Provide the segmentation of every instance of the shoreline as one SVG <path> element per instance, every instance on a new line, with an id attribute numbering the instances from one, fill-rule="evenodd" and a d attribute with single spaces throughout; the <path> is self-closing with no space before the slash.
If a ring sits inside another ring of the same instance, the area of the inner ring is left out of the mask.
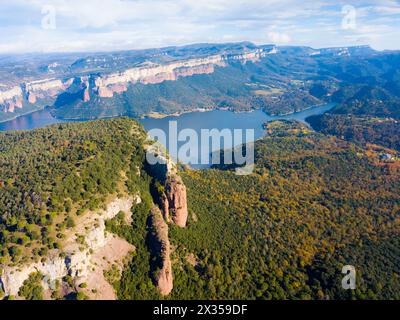
<path id="1" fill-rule="evenodd" d="M 111 119 L 121 117 L 129 117 L 135 119 L 139 121 L 147 119 L 164 119 L 170 117 L 179 117 L 186 114 L 195 113 L 202 113 L 216 111 L 228 111 L 236 114 L 247 113 L 251 113 L 260 110 L 268 116 L 273 117 L 285 117 L 310 110 L 315 108 L 319 108 L 328 105 L 332 104 L 332 108 L 334 105 L 334 103 L 327 103 L 308 107 L 301 110 L 279 115 L 275 114 L 270 114 L 266 113 L 264 109 L 260 108 L 255 108 L 247 110 L 235 110 L 231 108 L 227 107 L 219 108 L 199 108 L 177 112 L 169 114 L 165 114 L 157 112 L 151 112 L 144 115 L 138 116 L 134 116 L 127 114 L 123 114 L 112 116 L 103 117 L 83 118 L 62 118 L 54 116 L 51 110 L 52 108 L 47 106 L 39 109 L 29 111 L 25 113 L 16 115 L 10 119 L 0 121 L 0 124 L 11 122 L 21 117 L 27 116 L 34 113 L 46 110 L 48 111 L 52 118 L 61 122 L 69 122 L 90 121 Z"/>
<path id="2" fill-rule="evenodd" d="M 45 107 L 41 108 L 25 112 L 20 114 L 15 114 L 15 112 L 13 117 L 8 119 L 0 120 L 0 124 L 15 120 L 21 117 L 26 116 L 33 113 L 41 111 L 46 109 L 48 107 Z"/>
<path id="3" fill-rule="evenodd" d="M 197 112 L 209 112 L 217 110 L 221 110 L 223 109 L 213 108 L 208 108 L 210 109 L 202 108 L 196 108 L 198 109 L 189 110 L 167 114 L 162 113 L 158 112 L 151 112 L 146 114 L 139 117 L 139 120 L 146 119 L 162 119 L 170 117 L 179 117 L 185 114 Z"/>

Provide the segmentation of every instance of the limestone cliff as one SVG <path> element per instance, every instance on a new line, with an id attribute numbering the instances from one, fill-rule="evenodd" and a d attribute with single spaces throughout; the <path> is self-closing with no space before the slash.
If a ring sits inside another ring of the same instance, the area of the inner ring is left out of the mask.
<path id="1" fill-rule="evenodd" d="M 0 110 L 3 112 L 8 112 L 13 113 L 15 110 L 15 108 L 22 108 L 23 93 L 21 88 L 18 85 L 17 87 L 9 88 L 8 90 L 0 91 Z"/>
<path id="2" fill-rule="evenodd" d="M 30 81 L 26 81 L 13 86 L 6 86 L 7 89 L 0 90 L 0 111 L 7 113 L 11 113 L 15 112 L 16 108 L 23 108 L 24 104 L 40 107 L 55 104 L 58 97 L 62 97 L 62 101 L 70 93 L 72 97 L 79 96 L 83 103 L 89 103 L 94 95 L 105 99 L 114 97 L 115 94 L 121 94 L 127 91 L 129 85 L 140 83 L 145 85 L 152 84 L 157 84 L 167 81 L 175 81 L 182 77 L 190 77 L 195 75 L 208 74 L 214 73 L 216 67 L 225 67 L 232 62 L 238 62 L 245 63 L 249 61 L 255 62 L 272 52 L 264 49 L 259 49 L 251 50 L 247 49 L 240 53 L 231 54 L 224 53 L 160 63 L 146 61 L 139 66 L 115 73 L 104 73 L 88 74 L 84 76 L 73 76 L 67 79 L 55 78 L 46 78 Z"/>
<path id="3" fill-rule="evenodd" d="M 202 74 L 210 74 L 214 72 L 216 66 L 225 67 L 231 61 L 239 61 L 243 63 L 250 61 L 255 62 L 267 54 L 262 48 L 257 50 L 245 52 L 243 54 L 229 55 L 213 55 L 201 58 L 197 58 L 163 64 L 152 64 L 125 70 L 127 71 L 102 76 L 96 79 L 95 83 L 99 97 L 108 98 L 112 97 L 114 93 L 120 93 L 126 91 L 126 85 L 130 83 L 157 84 L 166 81 L 175 81 L 179 78 Z"/>
<path id="4" fill-rule="evenodd" d="M 34 105 L 44 98 L 46 101 L 50 98 L 54 99 L 71 85 L 72 81 L 70 79 L 63 82 L 62 80 L 56 79 L 42 79 L 35 81 L 22 83 L 6 90 L 0 91 L 0 110 L 6 113 L 13 113 L 16 108 L 23 108 L 24 101 L 28 104 Z"/>

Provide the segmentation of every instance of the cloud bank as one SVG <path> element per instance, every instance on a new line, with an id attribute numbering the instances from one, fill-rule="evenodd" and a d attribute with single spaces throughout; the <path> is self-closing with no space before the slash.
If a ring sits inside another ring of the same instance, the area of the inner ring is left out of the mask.
<path id="1" fill-rule="evenodd" d="M 316 47 L 339 46 L 369 44 L 378 49 L 400 49 L 400 3 L 393 0 L 357 1 L 299 0 L 84 0 L 3 0 L 0 9 L 0 53 L 31 52 L 101 51 L 157 47 L 202 42 L 252 41 L 256 43 L 273 43 L 289 45 L 304 45 Z"/>

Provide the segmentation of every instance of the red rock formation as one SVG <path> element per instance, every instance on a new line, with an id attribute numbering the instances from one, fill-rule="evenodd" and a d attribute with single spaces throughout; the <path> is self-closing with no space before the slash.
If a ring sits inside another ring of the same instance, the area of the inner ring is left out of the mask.
<path id="1" fill-rule="evenodd" d="M 167 179 L 166 186 L 166 195 L 168 202 L 169 209 L 167 214 L 171 213 L 173 222 L 178 226 L 185 229 L 186 225 L 188 216 L 187 201 L 187 196 L 186 187 L 183 183 L 181 177 L 175 174 Z"/>
<path id="2" fill-rule="evenodd" d="M 111 87 L 111 89 L 113 92 L 114 93 L 120 94 L 127 91 L 127 85 L 125 84 L 116 84 Z"/>
<path id="3" fill-rule="evenodd" d="M 172 265 L 170 257 L 171 251 L 170 244 L 168 236 L 168 226 L 164 220 L 161 213 L 160 209 L 157 207 L 153 207 L 151 214 L 151 221 L 154 232 L 155 238 L 159 252 L 157 252 L 161 258 L 161 267 L 156 276 L 155 279 L 157 287 L 160 293 L 165 296 L 170 294 L 173 288 L 173 282 Z"/>
<path id="4" fill-rule="evenodd" d="M 23 108 L 23 102 L 21 98 L 17 99 L 16 98 L 15 105 L 16 108 L 21 108 L 19 109 Z"/>
<path id="5" fill-rule="evenodd" d="M 86 88 L 84 91 L 83 100 L 84 102 L 88 102 L 90 101 L 90 97 L 89 88 Z"/>
<path id="6" fill-rule="evenodd" d="M 36 95 L 32 93 L 28 93 L 28 102 L 32 104 L 35 104 L 37 100 L 36 96 L 34 96 Z"/>
<path id="7" fill-rule="evenodd" d="M 8 112 L 13 113 L 15 109 L 15 106 L 13 102 L 12 102 L 10 103 L 9 103 L 7 108 L 6 109 L 7 111 L 5 112 Z"/>
<path id="8" fill-rule="evenodd" d="M 160 203 L 160 207 L 164 218 L 167 223 L 170 223 L 169 208 L 169 201 L 164 192 L 161 197 Z"/>
<path id="9" fill-rule="evenodd" d="M 98 93 L 99 97 L 106 98 L 112 98 L 114 93 L 113 92 L 112 90 L 106 87 L 101 87 L 98 89 Z"/>

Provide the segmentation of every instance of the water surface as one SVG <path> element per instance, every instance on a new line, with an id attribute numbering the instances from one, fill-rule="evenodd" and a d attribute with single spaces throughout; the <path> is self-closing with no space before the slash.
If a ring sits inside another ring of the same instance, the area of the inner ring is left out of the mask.
<path id="1" fill-rule="evenodd" d="M 264 136 L 263 124 L 268 121 L 282 119 L 293 119 L 306 123 L 305 119 L 310 116 L 324 113 L 332 108 L 334 104 L 327 104 L 322 106 L 312 108 L 296 113 L 284 116 L 270 116 L 259 110 L 242 113 L 236 113 L 229 111 L 216 110 L 207 112 L 198 112 L 186 113 L 178 117 L 172 116 L 160 119 L 148 118 L 140 120 L 147 131 L 154 129 L 160 129 L 166 133 L 167 141 L 166 145 L 172 157 L 176 159 L 178 154 L 174 150 L 168 143 L 168 139 L 170 134 L 169 127 L 171 121 L 176 122 L 178 132 L 184 129 L 192 129 L 199 138 L 198 141 L 191 141 L 189 138 L 185 141 L 181 141 L 177 143 L 177 151 L 183 145 L 189 142 L 191 147 L 195 150 L 195 143 L 200 151 L 195 155 L 191 156 L 191 166 L 195 168 L 203 168 L 210 165 L 199 165 L 201 154 L 201 130 L 206 129 L 210 130 L 215 129 L 221 130 L 226 129 L 243 129 L 242 139 L 245 141 L 245 129 L 254 129 L 254 139 L 258 139 Z M 44 109 L 0 124 L 0 131 L 15 130 L 29 130 L 67 121 L 54 118 L 48 109 Z M 208 148 L 210 152 L 217 151 L 210 143 Z M 222 142 L 221 140 L 221 148 L 227 147 Z M 238 145 L 234 143 L 234 146 Z"/>

